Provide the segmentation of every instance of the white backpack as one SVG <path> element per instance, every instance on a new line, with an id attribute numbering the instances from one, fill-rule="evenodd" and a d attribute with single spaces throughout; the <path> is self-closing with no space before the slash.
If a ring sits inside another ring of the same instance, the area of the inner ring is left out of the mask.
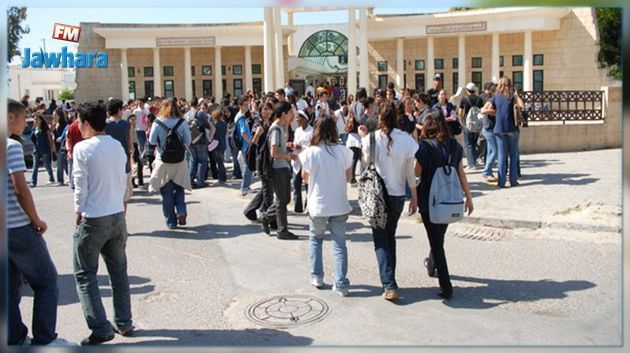
<path id="1" fill-rule="evenodd" d="M 427 141 L 423 141 L 428 145 L 428 150 L 433 164 L 438 167 L 434 175 L 430 186 L 429 199 L 429 217 L 431 222 L 435 224 L 447 224 L 456 222 L 464 218 L 464 207 L 463 192 L 456 167 L 451 165 L 452 151 L 449 151 L 449 155 L 445 161 L 439 147 Z"/>
<path id="2" fill-rule="evenodd" d="M 480 133 L 483 127 L 483 122 L 479 119 L 478 115 L 480 114 L 481 110 L 476 104 L 473 104 L 471 100 L 467 98 L 471 106 L 466 116 L 465 123 L 468 130 L 472 133 Z M 477 96 L 477 104 L 480 98 Z"/>

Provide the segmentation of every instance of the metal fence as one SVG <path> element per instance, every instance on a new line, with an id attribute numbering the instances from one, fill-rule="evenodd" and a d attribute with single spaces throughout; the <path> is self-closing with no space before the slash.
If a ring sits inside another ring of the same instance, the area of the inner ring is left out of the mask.
<path id="1" fill-rule="evenodd" d="M 545 91 L 539 92 L 529 91 L 525 91 L 520 93 L 526 108 L 523 111 L 523 117 L 526 122 L 551 121 L 561 121 L 564 123 L 567 121 L 589 121 L 604 120 L 604 91 Z"/>

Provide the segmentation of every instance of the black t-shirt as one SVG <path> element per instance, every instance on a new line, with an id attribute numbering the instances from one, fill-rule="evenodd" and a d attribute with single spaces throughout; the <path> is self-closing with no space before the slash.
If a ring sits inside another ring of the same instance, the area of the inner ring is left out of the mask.
<path id="1" fill-rule="evenodd" d="M 451 154 L 451 165 L 457 169 L 461 162 L 463 154 L 463 148 L 455 139 L 451 138 L 446 145 L 438 144 L 435 140 L 423 141 L 419 144 L 419 148 L 415 156 L 417 161 L 422 167 L 421 181 L 417 188 L 418 196 L 418 205 L 420 213 L 429 213 L 429 200 L 430 186 L 435 173 L 438 167 L 442 165 L 432 160 L 429 148 L 437 148 L 434 146 L 439 146 L 440 152 L 445 162 L 449 153 Z"/>
<path id="2" fill-rule="evenodd" d="M 438 97 L 439 95 L 439 91 L 433 88 L 430 89 L 426 91 L 429 98 L 429 102 L 428 106 L 431 107 L 435 105 L 439 101 Z"/>
<path id="3" fill-rule="evenodd" d="M 402 115 L 399 121 L 399 126 L 400 130 L 401 130 L 408 133 L 408 134 L 412 134 L 415 130 L 416 128 L 415 124 L 415 120 L 410 120 L 408 115 Z"/>
<path id="4" fill-rule="evenodd" d="M 470 95 L 468 96 L 463 98 L 460 103 L 459 108 L 463 108 L 464 110 L 464 118 L 465 118 L 469 111 L 473 106 L 477 106 L 478 108 L 482 108 L 484 104 L 483 100 L 478 96 L 476 95 Z"/>

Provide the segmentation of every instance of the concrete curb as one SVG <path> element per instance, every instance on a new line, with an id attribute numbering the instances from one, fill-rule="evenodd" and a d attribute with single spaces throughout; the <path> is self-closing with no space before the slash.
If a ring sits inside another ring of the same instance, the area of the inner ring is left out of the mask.
<path id="1" fill-rule="evenodd" d="M 580 231 L 599 232 L 605 232 L 620 233 L 622 229 L 621 226 L 583 224 L 564 222 L 542 222 L 511 219 L 502 219 L 486 217 L 465 217 L 462 221 L 462 223 L 475 224 L 503 228 L 514 228 L 537 229 L 543 229 L 547 228 L 552 229 L 560 229 Z"/>

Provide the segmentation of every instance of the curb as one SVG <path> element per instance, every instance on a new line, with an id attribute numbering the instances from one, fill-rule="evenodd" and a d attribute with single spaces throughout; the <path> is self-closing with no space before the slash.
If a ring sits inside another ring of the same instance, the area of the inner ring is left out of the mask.
<path id="1" fill-rule="evenodd" d="M 583 224 L 564 222 L 542 222 L 508 219 L 503 219 L 484 217 L 468 217 L 463 218 L 462 223 L 474 224 L 502 228 L 522 228 L 535 230 L 536 229 L 559 229 L 596 232 L 603 232 L 620 233 L 623 227 L 619 226 Z"/>

